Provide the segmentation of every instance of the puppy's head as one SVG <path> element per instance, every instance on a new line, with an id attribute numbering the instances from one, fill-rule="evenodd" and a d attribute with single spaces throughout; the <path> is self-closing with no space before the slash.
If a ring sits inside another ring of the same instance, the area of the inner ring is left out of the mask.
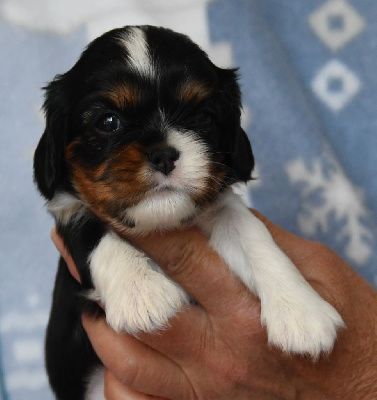
<path id="1" fill-rule="evenodd" d="M 46 128 L 35 153 L 34 165 L 36 182 L 41 193 L 49 200 L 66 191 L 79 200 L 100 218 L 118 228 L 135 226 L 145 230 L 178 225 L 191 218 L 216 199 L 218 193 L 233 183 L 249 180 L 254 163 L 249 140 L 240 125 L 240 94 L 235 71 L 217 68 L 202 50 L 185 36 L 166 29 L 148 26 L 119 28 L 105 34 L 91 43 L 71 70 L 57 77 L 47 86 L 45 104 Z"/>

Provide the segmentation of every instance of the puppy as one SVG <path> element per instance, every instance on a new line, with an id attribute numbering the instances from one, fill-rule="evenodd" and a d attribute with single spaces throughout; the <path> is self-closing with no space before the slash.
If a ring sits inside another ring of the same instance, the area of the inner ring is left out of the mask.
<path id="1" fill-rule="evenodd" d="M 208 237 L 209 243 L 227 263 L 229 267 L 261 301 L 261 322 L 267 329 L 269 343 L 288 353 L 307 354 L 315 359 L 321 354 L 330 352 L 336 338 L 336 330 L 344 324 L 337 311 L 314 291 L 291 262 L 279 249 L 262 223 L 252 215 L 231 189 L 232 183 L 249 181 L 254 164 L 252 151 L 247 137 L 240 125 L 240 91 L 235 70 L 217 68 L 202 50 L 185 36 L 166 29 L 149 26 L 134 26 L 110 31 L 92 42 L 71 70 L 57 77 L 47 86 L 45 104 L 46 128 L 36 150 L 34 164 L 35 180 L 40 192 L 47 200 L 49 211 L 55 216 L 57 228 L 76 264 L 81 278 L 81 286 L 70 275 L 63 260 L 59 263 L 46 342 L 46 363 L 51 386 L 59 400 L 94 399 L 87 382 L 93 379 L 99 362 L 82 328 L 80 315 L 85 305 L 100 302 L 105 307 L 107 323 L 117 332 L 152 332 L 166 327 L 170 319 L 189 303 L 189 295 L 149 262 L 146 256 L 123 239 L 121 235 L 138 235 L 153 231 L 197 225 Z"/>

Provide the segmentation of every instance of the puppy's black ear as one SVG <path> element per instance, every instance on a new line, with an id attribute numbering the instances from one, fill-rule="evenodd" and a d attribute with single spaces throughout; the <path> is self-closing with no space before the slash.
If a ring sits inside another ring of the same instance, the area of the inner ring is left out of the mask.
<path id="1" fill-rule="evenodd" d="M 254 159 L 250 142 L 247 135 L 241 126 L 241 95 L 239 86 L 237 82 L 238 78 L 236 69 L 221 69 L 216 67 L 219 78 L 224 104 L 222 112 L 224 131 L 227 138 L 228 138 L 227 147 L 230 151 L 230 166 L 237 181 L 247 181 L 251 179 L 251 174 L 254 167 Z"/>
<path id="2" fill-rule="evenodd" d="M 57 76 L 45 89 L 46 93 L 45 96 L 44 109 L 46 120 L 46 127 L 37 147 L 34 156 L 34 179 L 41 194 L 49 200 L 53 197 L 56 190 L 61 182 L 61 178 L 65 167 L 65 160 L 64 153 L 67 140 L 69 113 L 69 100 L 66 91 L 65 79 L 64 76 Z"/>
<path id="3" fill-rule="evenodd" d="M 231 152 L 232 168 L 236 178 L 239 181 L 248 182 L 251 178 L 251 174 L 254 168 L 254 157 L 252 151 L 251 145 L 247 135 L 243 129 L 239 126 L 234 138 L 233 147 Z"/>

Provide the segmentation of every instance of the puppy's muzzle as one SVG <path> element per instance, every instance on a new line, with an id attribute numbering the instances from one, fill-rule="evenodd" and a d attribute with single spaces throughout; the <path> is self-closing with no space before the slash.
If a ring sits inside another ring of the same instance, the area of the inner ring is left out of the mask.
<path id="1" fill-rule="evenodd" d="M 172 147 L 165 146 L 163 147 L 159 147 L 154 149 L 148 153 L 148 159 L 153 169 L 162 173 L 167 176 L 174 170 L 175 166 L 175 162 L 179 159 L 180 155 L 179 151 Z"/>

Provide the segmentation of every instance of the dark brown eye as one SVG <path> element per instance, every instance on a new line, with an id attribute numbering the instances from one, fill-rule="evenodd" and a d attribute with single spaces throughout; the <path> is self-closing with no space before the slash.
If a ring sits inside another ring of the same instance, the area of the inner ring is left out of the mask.
<path id="1" fill-rule="evenodd" d="M 100 131 L 101 132 L 107 133 L 111 133 L 117 131 L 121 128 L 121 122 L 119 118 L 114 115 L 109 114 L 100 119 L 95 125 L 96 129 Z"/>
<path id="2" fill-rule="evenodd" d="M 204 111 L 200 111 L 202 112 L 198 112 L 195 116 L 195 122 L 197 125 L 208 126 L 213 122 L 213 116 L 210 112 Z"/>

